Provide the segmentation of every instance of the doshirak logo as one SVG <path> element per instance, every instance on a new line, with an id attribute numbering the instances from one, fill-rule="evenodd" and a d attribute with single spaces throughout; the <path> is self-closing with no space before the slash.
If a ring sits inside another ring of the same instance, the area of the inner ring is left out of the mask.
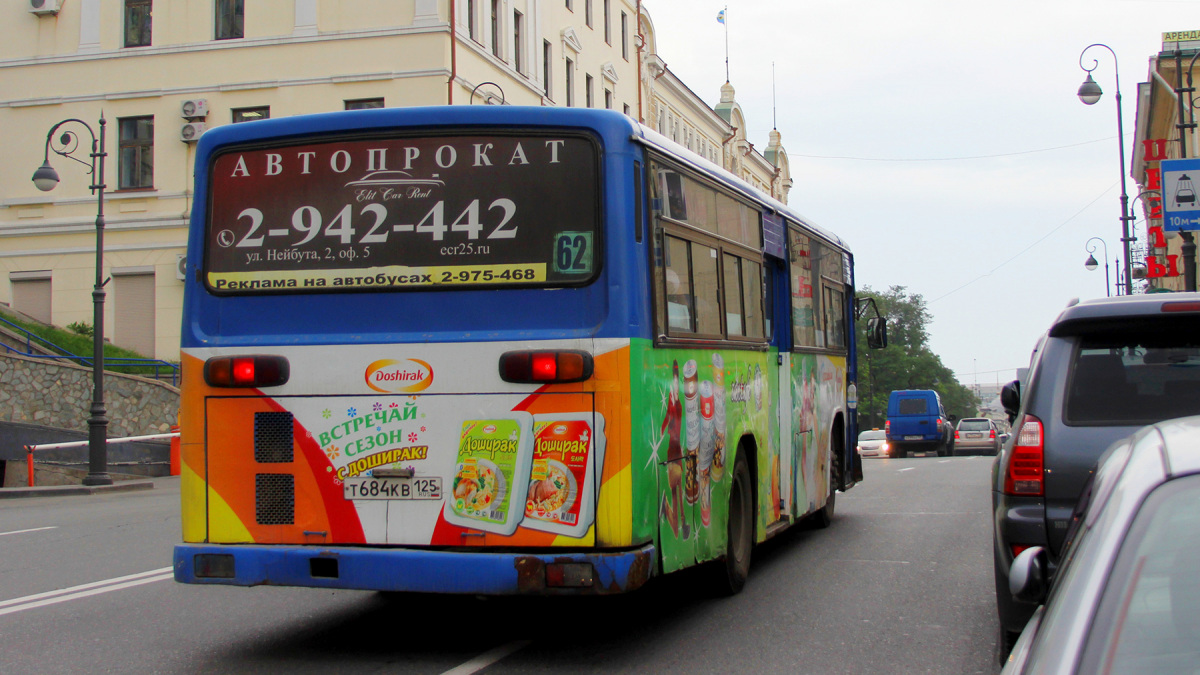
<path id="1" fill-rule="evenodd" d="M 365 371 L 365 383 L 374 390 L 385 393 L 413 393 L 425 390 L 432 384 L 434 376 L 432 366 L 424 361 L 416 359 L 405 359 L 401 360 L 383 359 L 371 363 Z"/>

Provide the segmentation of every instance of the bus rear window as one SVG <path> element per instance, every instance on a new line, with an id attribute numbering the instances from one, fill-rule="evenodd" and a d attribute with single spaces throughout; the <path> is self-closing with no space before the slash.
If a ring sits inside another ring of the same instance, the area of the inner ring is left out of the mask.
<path id="1" fill-rule="evenodd" d="M 335 139 L 281 147 L 236 148 L 218 155 L 209 168 L 211 186 L 206 235 L 205 280 L 209 290 L 224 294 L 524 286 L 560 286 L 587 283 L 597 274 L 600 260 L 598 150 L 591 138 L 562 134 L 494 135 Z"/>

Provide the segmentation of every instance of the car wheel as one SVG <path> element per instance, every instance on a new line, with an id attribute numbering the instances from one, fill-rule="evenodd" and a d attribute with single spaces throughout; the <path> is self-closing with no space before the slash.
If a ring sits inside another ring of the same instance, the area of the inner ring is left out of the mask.
<path id="1" fill-rule="evenodd" d="M 739 446 L 739 451 L 734 467 L 729 495 L 726 548 L 718 588 L 724 595 L 732 595 L 738 593 L 743 589 L 749 573 L 754 534 L 754 505 L 751 476 L 743 453 L 745 449 Z"/>
<path id="2" fill-rule="evenodd" d="M 1012 596 L 1009 587 L 1007 574 L 1001 571 L 999 563 L 994 556 L 998 554 L 994 551 L 993 565 L 998 619 L 1000 634 L 998 656 L 1000 664 L 1004 663 L 1012 649 L 1020 633 L 1020 628 L 1026 624 L 1036 609 L 1036 605 L 1019 601 Z M 1016 631 L 1005 626 L 1017 627 Z"/>
<path id="3" fill-rule="evenodd" d="M 997 640 L 998 652 L 998 663 L 1002 666 L 1005 664 L 1017 641 L 1019 639 L 1020 633 L 1009 631 L 1002 626 L 999 626 L 999 635 Z"/>

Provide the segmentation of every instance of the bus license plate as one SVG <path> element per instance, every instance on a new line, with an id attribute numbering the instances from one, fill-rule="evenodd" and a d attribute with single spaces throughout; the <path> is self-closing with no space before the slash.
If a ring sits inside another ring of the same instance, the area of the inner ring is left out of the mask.
<path id="1" fill-rule="evenodd" d="M 366 499 L 393 499 L 436 500 L 442 498 L 442 477 L 355 477 L 344 480 L 344 496 L 345 500 Z"/>

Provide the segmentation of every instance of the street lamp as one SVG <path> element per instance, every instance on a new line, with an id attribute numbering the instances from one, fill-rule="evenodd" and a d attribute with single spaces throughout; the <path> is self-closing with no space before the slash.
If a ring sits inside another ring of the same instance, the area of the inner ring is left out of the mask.
<path id="1" fill-rule="evenodd" d="M 1103 245 L 1104 251 L 1106 286 L 1106 297 L 1111 297 L 1111 287 L 1109 271 L 1107 246 L 1105 240 L 1099 237 L 1091 237 L 1085 244 L 1085 248 L 1089 252 L 1089 256 L 1084 265 L 1088 271 L 1093 271 L 1098 268 L 1098 263 L 1092 254 L 1095 252 L 1095 245 L 1089 245 L 1093 241 L 1098 241 Z"/>
<path id="2" fill-rule="evenodd" d="M 1115 95 L 1117 110 L 1118 138 L 1120 154 L 1121 215 L 1122 241 L 1124 247 L 1125 295 L 1132 295 L 1132 277 L 1130 273 L 1130 242 L 1134 240 L 1130 236 L 1129 227 L 1131 218 L 1129 214 L 1125 177 L 1125 160 L 1122 110 L 1119 80 L 1119 68 L 1116 55 L 1110 47 L 1099 42 L 1085 47 L 1080 56 L 1080 66 L 1087 74 L 1085 81 L 1079 88 L 1077 94 L 1080 100 L 1087 105 L 1093 105 L 1102 97 L 1102 91 L 1091 75 L 1098 66 L 1098 60 L 1093 59 L 1093 65 L 1090 69 L 1084 65 L 1084 56 L 1092 47 L 1103 47 L 1113 55 L 1116 81 L 1116 91 Z"/>
<path id="3" fill-rule="evenodd" d="M 88 172 L 92 177 L 91 191 L 97 195 L 95 282 L 93 292 L 93 398 L 88 421 L 89 431 L 89 473 L 83 480 L 84 485 L 109 485 L 114 482 L 107 472 L 107 412 L 104 401 L 103 340 L 105 290 L 103 276 L 104 191 L 106 187 L 104 182 L 106 121 L 102 112 L 99 122 L 99 138 L 86 122 L 73 118 L 61 121 L 52 127 L 47 135 L 43 164 L 35 171 L 32 180 L 40 191 L 51 191 L 59 182 L 58 174 L 48 161 L 50 151 L 89 167 Z M 80 148 L 80 138 L 75 131 L 66 128 L 56 140 L 55 133 L 68 124 L 77 124 L 87 130 L 92 139 L 90 161 L 85 161 L 73 155 Z"/>

